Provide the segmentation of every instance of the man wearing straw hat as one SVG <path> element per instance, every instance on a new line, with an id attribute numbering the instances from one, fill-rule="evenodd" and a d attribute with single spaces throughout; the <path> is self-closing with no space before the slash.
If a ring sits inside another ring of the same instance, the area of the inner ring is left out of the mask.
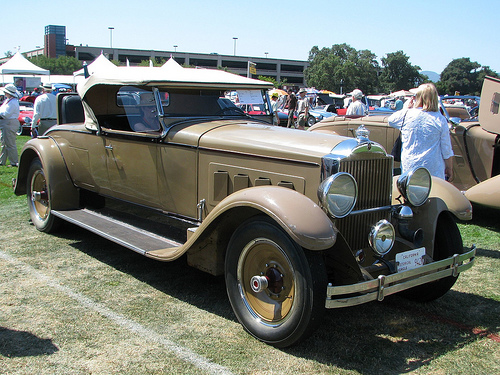
<path id="1" fill-rule="evenodd" d="M 38 128 L 38 135 L 42 135 L 51 127 L 56 124 L 57 117 L 56 100 L 56 96 L 52 92 L 52 84 L 45 84 L 42 86 L 44 93 L 36 98 L 34 105 L 33 119 L 31 124 L 32 134 L 36 129 L 36 125 L 39 119 L 40 121 Z"/>
<path id="2" fill-rule="evenodd" d="M 1 137 L 0 135 L 1 144 L 0 165 L 6 165 L 7 159 L 8 158 L 10 162 L 9 166 L 18 167 L 18 154 L 16 144 L 16 133 L 20 125 L 18 118 L 20 113 L 18 100 L 19 96 L 16 87 L 12 84 L 7 84 L 6 86 L 0 89 L 2 91 L 6 98 L 0 108 L 0 127 Z"/>

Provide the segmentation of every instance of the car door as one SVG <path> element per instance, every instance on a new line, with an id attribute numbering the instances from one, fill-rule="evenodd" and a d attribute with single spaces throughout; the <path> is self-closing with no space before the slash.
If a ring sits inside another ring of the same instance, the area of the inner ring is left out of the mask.
<path id="1" fill-rule="evenodd" d="M 151 207 L 159 207 L 158 180 L 159 165 L 158 164 L 158 142 L 151 142 L 151 139 L 138 136 L 121 136 L 118 134 L 107 134 L 105 137 L 105 151 L 107 168 L 111 194 L 116 198 L 123 199 L 135 203 L 145 205 Z"/>

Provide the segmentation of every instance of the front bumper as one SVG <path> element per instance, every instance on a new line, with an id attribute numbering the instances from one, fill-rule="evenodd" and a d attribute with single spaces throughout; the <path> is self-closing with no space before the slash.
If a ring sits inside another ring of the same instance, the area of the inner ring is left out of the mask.
<path id="1" fill-rule="evenodd" d="M 472 267 L 475 261 L 476 247 L 474 244 L 469 251 L 463 254 L 456 254 L 449 258 L 434 262 L 415 269 L 389 275 L 381 275 L 376 279 L 371 280 L 352 285 L 340 286 L 327 286 L 326 308 L 337 308 L 357 305 L 377 300 L 382 301 L 384 297 L 413 287 L 435 281 L 450 276 L 456 277 L 460 273 Z"/>

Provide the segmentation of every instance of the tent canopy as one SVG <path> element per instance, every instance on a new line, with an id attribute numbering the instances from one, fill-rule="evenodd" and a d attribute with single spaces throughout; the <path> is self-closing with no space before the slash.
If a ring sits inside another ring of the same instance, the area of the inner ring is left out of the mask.
<path id="1" fill-rule="evenodd" d="M 50 71 L 39 67 L 32 63 L 28 60 L 18 51 L 15 55 L 11 57 L 8 61 L 0 66 L 0 74 L 28 74 L 49 75 Z"/>
<path id="2" fill-rule="evenodd" d="M 406 90 L 401 90 L 397 91 L 390 94 L 388 95 L 392 97 L 405 96 L 413 96 L 414 94 L 413 92 Z"/>
<path id="3" fill-rule="evenodd" d="M 116 66 L 111 62 L 101 53 L 94 61 L 87 66 L 88 71 L 89 75 L 91 75 L 98 71 L 104 70 L 112 68 L 116 68 Z M 74 76 L 79 76 L 84 75 L 84 68 L 81 69 L 73 73 Z"/>

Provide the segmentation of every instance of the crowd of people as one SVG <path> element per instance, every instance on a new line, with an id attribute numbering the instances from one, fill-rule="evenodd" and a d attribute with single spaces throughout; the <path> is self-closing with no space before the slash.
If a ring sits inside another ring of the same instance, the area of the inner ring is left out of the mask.
<path id="1" fill-rule="evenodd" d="M 447 120 L 439 111 L 438 93 L 436 88 L 431 82 L 419 86 L 414 97 L 405 100 L 401 97 L 397 97 L 391 109 L 395 111 L 388 119 L 389 125 L 400 130 L 402 143 L 401 158 L 401 169 L 402 173 L 419 166 L 427 168 L 431 175 L 451 181 L 453 177 L 452 160 L 453 154 Z M 304 129 L 305 121 L 311 103 L 306 99 L 306 89 L 299 89 L 297 98 L 289 89 L 285 108 L 288 108 L 288 127 L 292 127 L 294 112 L 298 113 L 298 129 Z M 362 101 L 364 94 L 360 89 L 354 89 L 347 104 L 346 116 L 363 116 L 368 114 L 368 106 Z"/>

